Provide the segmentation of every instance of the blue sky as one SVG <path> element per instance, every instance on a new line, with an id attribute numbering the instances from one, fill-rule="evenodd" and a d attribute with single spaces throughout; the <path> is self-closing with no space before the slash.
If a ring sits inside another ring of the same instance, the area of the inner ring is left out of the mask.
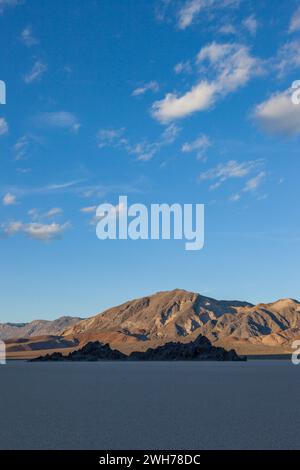
<path id="1" fill-rule="evenodd" d="M 0 321 L 13 322 L 70 315 L 88 316 L 129 299 L 159 291 L 180 287 L 217 298 L 257 301 L 270 301 L 283 297 L 299 298 L 300 228 L 298 203 L 300 194 L 299 169 L 300 106 L 291 103 L 292 83 L 300 77 L 300 1 L 174 0 L 72 0 L 32 1 L 0 0 L 0 36 L 1 52 L 0 77 L 7 85 L 7 103 L 0 106 L 0 241 L 1 271 Z M 119 195 L 128 195 L 129 203 L 204 203 L 206 207 L 205 248 L 197 252 L 185 252 L 183 241 L 100 241 L 96 238 L 94 221 L 95 207 L 104 201 L 117 204 Z"/>

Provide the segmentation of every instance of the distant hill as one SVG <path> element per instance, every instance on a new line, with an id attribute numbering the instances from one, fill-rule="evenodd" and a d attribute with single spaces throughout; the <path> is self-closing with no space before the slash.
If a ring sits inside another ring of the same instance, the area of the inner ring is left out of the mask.
<path id="1" fill-rule="evenodd" d="M 0 324 L 0 340 L 5 340 L 15 338 L 29 338 L 39 336 L 44 336 L 48 335 L 59 336 L 62 334 L 65 329 L 70 327 L 82 320 L 83 319 L 76 317 L 72 317 L 64 316 L 53 321 L 41 320 L 35 320 L 29 323 L 24 323 L 18 324 L 8 323 Z"/>
<path id="2" fill-rule="evenodd" d="M 235 301 L 220 301 L 195 293 L 176 289 L 172 291 L 162 292 L 125 303 L 119 306 L 107 310 L 91 318 L 82 321 L 64 331 L 64 336 L 75 337 L 82 343 L 92 340 L 107 342 L 114 347 L 126 353 L 132 352 L 135 348 L 141 351 L 164 344 L 169 341 L 179 341 L 186 342 L 194 339 L 199 334 L 206 336 L 211 342 L 229 349 L 236 348 L 241 354 L 254 353 L 278 353 L 290 351 L 290 343 L 296 338 L 300 338 L 300 304 L 296 300 L 286 299 L 268 304 L 260 304 L 255 306 L 247 302 Z"/>
<path id="3" fill-rule="evenodd" d="M 14 330 L 7 330 L 10 335 L 18 333 L 20 337 L 29 337 L 48 334 L 61 336 L 61 344 L 76 345 L 77 350 L 89 342 L 98 341 L 126 354 L 158 347 L 169 342 L 178 342 L 187 343 L 196 339 L 199 334 L 205 336 L 214 346 L 234 349 L 240 354 L 282 354 L 291 352 L 291 342 L 296 339 L 300 339 L 300 303 L 292 299 L 283 299 L 273 303 L 253 305 L 247 302 L 237 301 L 220 301 L 192 292 L 179 289 L 171 291 L 161 292 L 124 303 L 84 320 L 76 318 L 46 322 L 35 327 L 35 322 L 21 326 L 13 326 Z M 30 343 L 18 341 L 18 350 L 30 350 Z M 11 341 L 8 350 L 17 350 Z M 43 337 L 43 341 L 46 346 L 48 342 Z M 35 338 L 35 349 L 37 343 Z"/>

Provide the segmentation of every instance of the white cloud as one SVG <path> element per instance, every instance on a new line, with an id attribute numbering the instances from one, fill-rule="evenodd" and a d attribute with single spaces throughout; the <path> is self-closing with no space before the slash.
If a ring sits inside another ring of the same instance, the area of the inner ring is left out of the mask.
<path id="1" fill-rule="evenodd" d="M 31 209 L 27 212 L 27 213 L 30 218 L 35 219 L 39 218 L 39 213 L 38 209 L 34 208 L 33 208 Z"/>
<path id="2" fill-rule="evenodd" d="M 156 81 L 152 81 L 148 83 L 147 83 L 142 86 L 137 88 L 132 92 L 132 96 L 138 96 L 143 95 L 148 91 L 156 92 L 159 90 L 159 86 L 157 82 Z"/>
<path id="3" fill-rule="evenodd" d="M 18 5 L 21 4 L 21 0 L 0 0 L 0 14 L 3 14 L 5 9 L 8 7 L 13 7 Z"/>
<path id="4" fill-rule="evenodd" d="M 32 30 L 32 28 L 30 25 L 23 29 L 23 30 L 21 33 L 21 39 L 24 44 L 28 47 L 30 47 L 39 43 L 38 39 L 34 37 Z"/>
<path id="5" fill-rule="evenodd" d="M 16 196 L 8 192 L 9 193 L 5 194 L 2 200 L 3 205 L 7 206 L 16 204 Z"/>
<path id="6" fill-rule="evenodd" d="M 97 135 L 98 145 L 99 148 L 112 147 L 118 148 L 119 147 L 127 144 L 127 139 L 123 137 L 125 129 L 126 128 L 122 128 L 118 129 L 101 129 L 99 130 Z"/>
<path id="7" fill-rule="evenodd" d="M 235 193 L 237 194 L 232 194 L 234 195 L 230 196 L 229 200 L 232 202 L 236 202 L 240 200 L 241 199 L 241 195 L 239 193 Z"/>
<path id="8" fill-rule="evenodd" d="M 10 236 L 14 235 L 22 230 L 23 226 L 23 224 L 22 222 L 14 221 L 15 222 L 10 222 L 5 224 L 1 224 L 0 227 L 0 236 L 10 237 Z"/>
<path id="9" fill-rule="evenodd" d="M 179 11 L 178 16 L 178 26 L 180 29 L 184 29 L 191 25 L 194 20 L 201 11 L 211 6 L 215 3 L 214 0 L 189 0 L 185 2 L 185 3 Z"/>
<path id="10" fill-rule="evenodd" d="M 70 112 L 64 111 L 60 111 L 56 112 L 47 112 L 41 113 L 36 116 L 35 121 L 39 126 L 50 128 L 58 128 L 68 130 L 71 132 L 77 133 L 80 128 L 80 123 L 76 116 Z"/>
<path id="11" fill-rule="evenodd" d="M 28 152 L 31 139 L 29 136 L 25 135 L 18 139 L 18 140 L 13 147 L 15 155 L 15 160 L 23 160 L 27 158 L 27 154 Z"/>
<path id="12" fill-rule="evenodd" d="M 94 206 L 89 206 L 81 208 L 80 211 L 83 213 L 92 213 L 96 211 L 97 207 L 96 205 L 92 205 Z"/>
<path id="13" fill-rule="evenodd" d="M 258 28 L 259 26 L 259 24 L 256 18 L 255 17 L 253 14 L 243 20 L 243 25 L 248 31 L 252 36 L 255 36 Z"/>
<path id="14" fill-rule="evenodd" d="M 201 75 L 206 73 L 215 77 L 213 80 L 203 80 L 196 84 L 192 89 L 181 96 L 173 93 L 168 93 L 163 100 L 157 101 L 152 105 L 152 113 L 155 118 L 161 122 L 167 122 L 176 119 L 183 118 L 193 113 L 211 108 L 215 102 L 230 93 L 245 85 L 254 76 L 261 72 L 260 61 L 251 55 L 247 46 L 234 43 L 229 43 L 221 44 L 214 42 L 209 45 L 202 48 L 198 54 L 196 61 L 199 67 Z"/>
<path id="15" fill-rule="evenodd" d="M 129 153 L 133 154 L 137 156 L 137 160 L 142 161 L 148 161 L 152 159 L 163 147 L 170 145 L 174 142 L 181 129 L 173 124 L 171 124 L 165 128 L 165 129 L 158 140 L 153 142 L 149 142 L 146 140 L 137 144 L 133 146 L 129 146 L 128 149 Z"/>
<path id="16" fill-rule="evenodd" d="M 170 124 L 163 132 L 158 140 L 150 143 L 147 139 L 137 143 L 131 143 L 124 135 L 124 128 L 120 129 L 103 129 L 99 131 L 97 136 L 98 140 L 98 147 L 101 148 L 107 147 L 124 149 L 129 155 L 136 155 L 138 161 L 149 161 L 157 154 L 162 147 L 172 144 L 175 140 L 181 129 L 174 124 Z"/>
<path id="17" fill-rule="evenodd" d="M 257 190 L 257 189 L 261 184 L 264 180 L 266 176 L 266 173 L 263 171 L 261 171 L 258 175 L 248 180 L 243 190 L 243 191 L 248 192 Z"/>
<path id="18" fill-rule="evenodd" d="M 199 182 L 207 180 L 215 181 L 215 183 L 210 186 L 210 189 L 214 189 L 218 188 L 221 184 L 229 179 L 246 177 L 248 175 L 262 162 L 258 161 L 248 161 L 239 163 L 234 160 L 232 160 L 225 163 L 222 163 L 213 168 L 212 168 L 207 171 L 200 174 L 198 180 Z"/>
<path id="19" fill-rule="evenodd" d="M 46 224 L 34 223 L 25 224 L 23 228 L 24 233 L 30 238 L 37 240 L 43 241 L 47 241 L 62 238 L 63 233 L 70 227 L 70 223 L 60 224 L 56 223 Z"/>
<path id="20" fill-rule="evenodd" d="M 167 13 L 169 5 L 171 4 L 172 0 L 158 0 L 155 7 L 155 16 L 157 20 L 157 21 L 161 22 L 165 20 L 166 18 Z"/>
<path id="21" fill-rule="evenodd" d="M 63 210 L 62 209 L 58 207 L 55 207 L 49 210 L 49 211 L 45 213 L 45 217 L 49 217 L 49 218 L 61 215 L 63 214 Z"/>
<path id="22" fill-rule="evenodd" d="M 201 12 L 208 11 L 212 9 L 220 9 L 228 7 L 236 6 L 239 4 L 239 0 L 186 0 L 182 7 L 180 9 L 178 13 L 178 25 L 179 29 L 185 29 L 191 25 Z"/>
<path id="23" fill-rule="evenodd" d="M 8 131 L 9 130 L 8 125 L 5 119 L 4 118 L 0 118 L 0 136 L 6 134 Z"/>
<path id="24" fill-rule="evenodd" d="M 44 224 L 33 222 L 28 223 L 24 223 L 20 221 L 14 221 L 6 224 L 1 224 L 1 232 L 2 236 L 7 237 L 13 236 L 18 233 L 24 233 L 27 237 L 35 240 L 44 241 L 48 241 L 57 239 L 61 239 L 65 231 L 70 228 L 70 223 L 60 224 L 54 223 L 48 224 Z"/>
<path id="25" fill-rule="evenodd" d="M 291 19 L 289 30 L 292 33 L 297 31 L 300 30 L 300 5 L 299 7 L 294 14 Z"/>
<path id="26" fill-rule="evenodd" d="M 157 153 L 160 147 L 159 143 L 155 142 L 151 142 L 145 141 L 137 144 L 131 147 L 129 150 L 130 153 L 137 156 L 137 160 L 142 161 L 148 161 L 152 159 Z"/>
<path id="27" fill-rule="evenodd" d="M 22 174 L 27 174 L 31 172 L 33 170 L 30 168 L 22 168 L 20 167 L 16 169 L 17 173 Z"/>
<path id="28" fill-rule="evenodd" d="M 171 93 L 167 94 L 163 100 L 157 101 L 153 104 L 152 111 L 153 116 L 158 120 L 162 122 L 168 122 L 168 121 L 185 117 L 197 111 L 202 111 L 211 107 L 215 100 L 215 96 L 217 92 L 216 84 L 211 84 L 205 81 L 202 81 L 185 94 L 181 96 Z"/>
<path id="29" fill-rule="evenodd" d="M 255 176 L 249 179 L 242 190 L 242 192 L 247 193 L 248 192 L 255 193 L 266 177 L 266 173 L 265 171 L 261 171 Z M 231 196 L 230 195 L 229 201 L 232 202 L 236 202 L 240 200 L 241 198 L 241 193 L 236 193 Z M 259 200 L 264 199 L 264 196 L 261 196 L 258 198 Z"/>
<path id="30" fill-rule="evenodd" d="M 214 42 L 209 45 L 202 48 L 197 56 L 197 63 L 202 66 L 208 64 L 208 66 L 216 75 L 215 83 L 217 84 L 218 91 L 222 94 L 226 94 L 235 90 L 244 85 L 254 76 L 261 73 L 260 62 L 259 60 L 251 55 L 248 46 L 243 45 L 236 43 L 226 43 L 222 44 Z"/>
<path id="31" fill-rule="evenodd" d="M 283 76 L 289 72 L 295 69 L 300 69 L 300 40 L 295 40 L 287 43 L 282 46 L 279 50 L 277 56 L 275 60 L 275 67 L 278 71 L 279 76 Z"/>
<path id="32" fill-rule="evenodd" d="M 236 29 L 232 24 L 228 23 L 229 24 L 224 24 L 219 28 L 219 32 L 225 35 L 229 34 L 227 35 L 235 34 L 237 33 Z"/>
<path id="33" fill-rule="evenodd" d="M 272 95 L 271 97 L 257 106 L 256 107 L 253 112 L 253 116 L 263 128 L 270 133 L 292 135 L 300 135 L 300 105 L 297 105 L 292 102 L 292 90 L 288 90 L 283 92 Z"/>
<path id="34" fill-rule="evenodd" d="M 197 158 L 199 159 L 203 159 L 205 151 L 211 146 L 211 142 L 207 135 L 202 134 L 198 138 L 191 142 L 187 142 L 183 144 L 181 149 L 183 153 L 188 153 L 196 151 L 197 153 Z"/>
<path id="35" fill-rule="evenodd" d="M 25 83 L 29 84 L 40 79 L 47 69 L 47 65 L 42 62 L 39 60 L 35 62 L 32 68 L 28 73 L 24 75 L 24 79 Z"/>
<path id="36" fill-rule="evenodd" d="M 28 211 L 28 215 L 31 219 L 36 220 L 44 218 L 52 218 L 56 216 L 59 216 L 63 214 L 63 210 L 62 209 L 58 207 L 54 207 L 46 212 L 40 213 L 38 209 L 34 208 L 33 208 Z"/>
<path id="37" fill-rule="evenodd" d="M 166 127 L 161 136 L 160 141 L 159 141 L 161 146 L 172 144 L 176 139 L 181 130 L 182 129 L 173 123 Z"/>
<path id="38" fill-rule="evenodd" d="M 81 180 L 74 180 L 72 181 L 68 181 L 64 183 L 54 183 L 37 189 L 37 192 L 48 192 L 60 190 L 63 190 L 71 188 L 81 182 Z"/>
<path id="39" fill-rule="evenodd" d="M 184 61 L 186 62 L 181 62 L 175 65 L 174 70 L 176 74 L 187 73 L 191 73 L 192 69 L 190 61 Z"/>

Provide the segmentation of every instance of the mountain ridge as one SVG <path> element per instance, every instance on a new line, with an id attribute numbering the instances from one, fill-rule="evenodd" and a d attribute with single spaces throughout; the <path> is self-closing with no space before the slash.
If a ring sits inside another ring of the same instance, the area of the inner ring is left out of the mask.
<path id="1" fill-rule="evenodd" d="M 300 338 L 300 303 L 296 300 L 288 298 L 282 299 L 269 303 L 261 303 L 254 305 L 248 302 L 235 300 L 230 301 L 218 300 L 192 292 L 181 289 L 175 289 L 171 291 L 160 291 L 154 294 L 131 300 L 106 310 L 86 319 L 79 319 L 71 317 L 73 321 L 68 323 L 57 333 L 62 339 L 62 344 L 75 345 L 79 348 L 90 342 L 97 341 L 110 346 L 128 355 L 133 351 L 145 351 L 150 348 L 155 348 L 172 341 L 185 343 L 194 339 L 197 335 L 201 334 L 209 339 L 214 346 L 234 349 L 240 354 L 254 354 L 258 353 L 269 354 L 290 353 L 292 340 Z M 44 344 L 54 346 L 58 340 L 48 342 L 43 338 Z M 19 341 L 18 351 L 23 348 Z M 26 349 L 30 347 L 27 340 Z M 13 343 L 8 347 L 13 349 Z"/>
<path id="2" fill-rule="evenodd" d="M 61 335 L 68 325 L 70 326 L 77 322 L 83 319 L 79 317 L 62 316 L 52 321 L 50 320 L 41 320 L 37 319 L 27 323 L 13 323 L 9 322 L 5 323 L 0 323 L 0 340 L 5 340 L 15 338 L 28 338 L 37 336 L 41 336 L 50 335 L 57 336 Z"/>

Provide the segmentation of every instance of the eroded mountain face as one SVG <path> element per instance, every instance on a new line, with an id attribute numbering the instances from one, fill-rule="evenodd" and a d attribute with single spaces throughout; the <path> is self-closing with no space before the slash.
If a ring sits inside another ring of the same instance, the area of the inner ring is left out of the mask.
<path id="1" fill-rule="evenodd" d="M 255 306 L 247 302 L 233 301 L 219 301 L 191 292 L 177 289 L 173 291 L 160 292 L 151 296 L 131 301 L 83 321 L 66 330 L 63 334 L 85 338 L 106 340 L 115 346 L 119 345 L 122 351 L 130 351 L 135 345 L 141 351 L 153 345 L 163 344 L 167 341 L 174 340 L 183 342 L 200 333 L 206 336 L 214 343 L 230 347 L 230 341 L 236 347 L 237 343 L 253 345 L 279 347 L 283 346 L 290 348 L 290 343 L 300 332 L 300 303 L 294 300 L 287 299 L 268 304 L 260 304 Z"/>
<path id="2" fill-rule="evenodd" d="M 7 325 L 0 325 L 0 336 L 3 331 L 15 337 L 35 337 L 41 335 L 58 335 L 81 346 L 91 341 L 101 341 L 127 354 L 133 351 L 144 351 L 151 347 L 157 347 L 171 341 L 177 341 L 185 343 L 194 339 L 200 334 L 204 335 L 214 344 L 228 349 L 235 348 L 240 354 L 255 353 L 274 353 L 289 352 L 291 348 L 291 342 L 296 339 L 300 339 L 300 304 L 296 300 L 288 299 L 280 300 L 274 303 L 253 305 L 247 302 L 233 301 L 220 301 L 183 290 L 177 289 L 172 291 L 162 292 L 124 303 L 85 320 L 67 317 L 51 322 L 33 322 L 27 325 L 11 326 L 9 331 Z M 27 340 L 25 348 L 31 347 Z M 18 341 L 18 351 L 22 347 Z"/>

